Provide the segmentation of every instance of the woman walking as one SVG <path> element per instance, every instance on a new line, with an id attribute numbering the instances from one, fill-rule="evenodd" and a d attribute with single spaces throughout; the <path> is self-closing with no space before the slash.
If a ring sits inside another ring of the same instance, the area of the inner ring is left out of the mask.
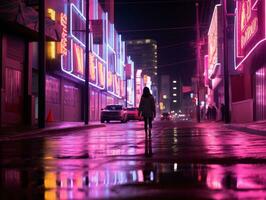
<path id="1" fill-rule="evenodd" d="M 155 119 L 156 114 L 155 103 L 154 97 L 152 96 L 148 87 L 144 87 L 143 92 L 139 106 L 139 115 L 142 115 L 144 119 L 144 125 L 146 137 L 147 137 L 148 129 L 149 131 L 149 137 L 151 137 L 152 121 L 154 117 Z M 149 126 L 149 129 L 148 128 Z"/>

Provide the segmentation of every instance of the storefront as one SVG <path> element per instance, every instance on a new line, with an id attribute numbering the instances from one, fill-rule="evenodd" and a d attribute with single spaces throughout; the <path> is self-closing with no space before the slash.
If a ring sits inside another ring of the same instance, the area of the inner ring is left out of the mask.
<path id="1" fill-rule="evenodd" d="M 266 78 L 265 73 L 266 60 L 265 56 L 266 46 L 266 30 L 265 21 L 266 5 L 265 0 L 241 0 L 237 2 L 236 15 L 235 42 L 236 46 L 235 50 L 236 62 L 235 69 L 241 73 L 237 76 L 233 77 L 232 85 L 232 113 L 233 121 L 240 122 L 245 122 L 255 120 L 266 120 L 265 97 Z M 243 114 L 241 119 L 238 114 L 241 110 Z M 236 87 L 237 85 L 243 88 Z"/>
<path id="2" fill-rule="evenodd" d="M 85 52 L 86 46 L 85 35 L 85 31 L 76 31 L 79 30 L 85 30 L 86 16 L 84 6 L 86 1 L 82 0 L 76 0 L 78 1 L 66 2 L 63 1 L 59 3 L 59 7 L 54 8 L 54 3 L 50 2 L 51 8 L 48 8 L 51 17 L 59 21 L 63 27 L 61 36 L 62 38 L 60 42 L 55 44 L 48 44 L 48 58 L 51 65 L 50 77 L 48 82 L 53 85 L 50 90 L 57 90 L 54 88 L 59 88 L 59 94 L 61 90 L 61 99 L 67 98 L 67 101 L 61 101 L 61 105 L 56 105 L 57 109 L 48 102 L 47 115 L 51 111 L 58 114 L 57 110 L 61 108 L 61 118 L 56 115 L 54 120 L 74 121 L 78 121 L 82 120 L 83 114 L 83 108 L 85 72 Z M 91 28 L 90 32 L 89 57 L 89 115 L 91 121 L 99 121 L 101 109 L 108 104 L 124 104 L 125 90 L 124 84 L 125 76 L 124 72 L 125 62 L 125 44 L 122 40 L 122 37 L 116 31 L 113 24 L 108 20 L 108 13 L 104 11 L 98 1 L 90 1 L 90 22 Z M 55 52 L 53 57 L 52 52 Z M 58 80 L 58 75 L 60 80 Z"/>
<path id="3" fill-rule="evenodd" d="M 34 96 L 38 90 L 38 84 L 36 84 L 36 80 L 38 80 L 38 66 L 33 66 L 34 58 L 36 61 L 36 54 L 33 58 L 35 52 L 32 45 L 38 40 L 38 12 L 32 7 L 22 2 L 18 1 L 11 2 L 7 1 L 0 1 L 0 24 L 5 28 L 0 35 L 0 58 L 1 62 L 0 67 L 0 72 L 1 78 L 0 85 L 1 89 L 0 98 L 0 126 L 24 126 L 22 125 L 30 126 L 35 123 L 35 100 Z M 53 21 L 49 18 L 45 18 L 46 30 L 46 41 L 60 41 L 60 27 L 59 23 L 50 23 Z"/>

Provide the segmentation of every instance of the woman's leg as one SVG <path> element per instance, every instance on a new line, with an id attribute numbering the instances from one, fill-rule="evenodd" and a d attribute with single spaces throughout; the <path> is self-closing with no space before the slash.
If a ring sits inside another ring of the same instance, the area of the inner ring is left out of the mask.
<path id="1" fill-rule="evenodd" d="M 149 138 L 151 138 L 151 134 L 152 124 L 152 117 L 148 117 L 149 131 Z"/>
<path id="2" fill-rule="evenodd" d="M 149 117 L 148 121 L 149 119 L 149 128 L 152 129 L 152 117 Z"/>
<path id="3" fill-rule="evenodd" d="M 144 123 L 145 133 L 147 133 L 148 127 L 148 117 L 144 117 Z"/>

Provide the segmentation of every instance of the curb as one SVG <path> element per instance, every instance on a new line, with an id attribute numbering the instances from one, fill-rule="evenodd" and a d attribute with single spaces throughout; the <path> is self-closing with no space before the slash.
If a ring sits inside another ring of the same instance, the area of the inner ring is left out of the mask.
<path id="1" fill-rule="evenodd" d="M 62 128 L 58 128 L 42 129 L 30 132 L 25 132 L 20 134 L 20 133 L 12 135 L 0 136 L 0 141 L 6 141 L 22 139 L 28 139 L 32 138 L 41 137 L 47 136 L 48 132 L 49 134 L 54 133 L 54 135 L 52 136 L 60 135 L 60 133 L 68 132 L 78 130 L 78 131 L 81 130 L 99 128 L 107 126 L 104 124 L 95 124 L 93 125 L 89 125 L 75 126 Z"/>
<path id="2" fill-rule="evenodd" d="M 247 127 L 243 127 L 231 125 L 228 125 L 224 127 L 234 130 L 245 132 L 251 134 L 257 135 L 266 136 L 266 131 L 256 129 L 252 129 Z"/>

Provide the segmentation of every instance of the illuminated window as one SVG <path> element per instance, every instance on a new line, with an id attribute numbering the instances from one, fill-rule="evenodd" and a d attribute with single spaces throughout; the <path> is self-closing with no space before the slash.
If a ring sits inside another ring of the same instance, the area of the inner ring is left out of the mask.
<path id="1" fill-rule="evenodd" d="M 175 80 L 173 80 L 173 83 L 177 83 L 177 81 Z"/>
<path id="2" fill-rule="evenodd" d="M 157 75 L 157 72 L 153 73 L 156 75 Z"/>
<path id="3" fill-rule="evenodd" d="M 173 90 L 176 90 L 177 88 L 178 87 L 173 87 Z"/>
<path id="4" fill-rule="evenodd" d="M 177 96 L 176 92 L 175 94 L 174 92 L 173 96 Z"/>
<path id="5" fill-rule="evenodd" d="M 163 95 L 163 99 L 167 99 L 167 95 Z"/>
<path id="6" fill-rule="evenodd" d="M 173 103 L 177 103 L 177 100 L 173 100 Z"/>

